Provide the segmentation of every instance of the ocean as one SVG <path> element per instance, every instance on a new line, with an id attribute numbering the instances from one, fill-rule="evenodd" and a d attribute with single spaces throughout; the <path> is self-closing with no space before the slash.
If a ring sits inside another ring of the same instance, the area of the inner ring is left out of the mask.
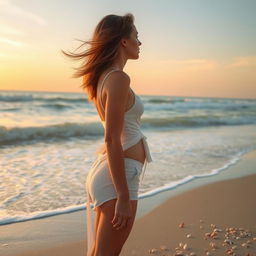
<path id="1" fill-rule="evenodd" d="M 79 93 L 16 91 L 0 91 L 0 225 L 44 217 L 85 209 L 86 200 L 85 181 L 90 167 L 96 158 L 96 151 L 103 143 L 104 130 L 93 103 L 87 101 L 86 93 Z M 215 175 L 240 160 L 242 155 L 256 149 L 256 99 L 243 99 L 139 95 L 144 103 L 144 111 L 141 121 L 141 129 L 147 140 L 153 160 L 147 167 L 144 178 L 139 190 L 139 198 L 153 195 L 167 189 L 173 189 L 193 179 L 208 176 Z"/>

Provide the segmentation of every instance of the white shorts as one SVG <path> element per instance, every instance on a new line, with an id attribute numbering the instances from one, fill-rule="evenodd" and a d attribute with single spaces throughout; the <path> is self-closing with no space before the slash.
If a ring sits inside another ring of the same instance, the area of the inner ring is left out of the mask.
<path id="1" fill-rule="evenodd" d="M 98 206 L 111 199 L 117 198 L 117 194 L 112 180 L 110 174 L 110 172 L 106 155 L 99 155 L 95 162 L 93 164 L 87 176 L 86 181 L 86 188 L 89 196 L 90 201 L 93 205 L 93 211 Z M 140 175 L 142 171 L 143 165 L 142 163 L 134 159 L 128 158 L 124 158 L 125 170 L 126 178 L 129 192 L 130 200 L 138 200 L 138 192 L 140 179 Z"/>

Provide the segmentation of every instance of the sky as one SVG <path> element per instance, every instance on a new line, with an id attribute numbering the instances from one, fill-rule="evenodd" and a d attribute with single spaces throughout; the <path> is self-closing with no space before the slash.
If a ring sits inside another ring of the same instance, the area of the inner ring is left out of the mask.
<path id="1" fill-rule="evenodd" d="M 135 23 L 141 43 L 139 59 L 127 61 L 124 70 L 131 78 L 131 86 L 136 93 L 144 95 L 159 95 L 205 97 L 238 98 L 256 98 L 256 14 L 256 0 L 250 0 L 125 0 L 90 0 L 0 0 L 0 90 L 18 90 L 76 92 L 83 92 L 80 86 L 83 78 L 72 78 L 75 69 L 81 63 L 73 61 L 62 54 L 60 50 L 73 51 L 82 43 L 77 40 L 89 40 L 98 22 L 105 16 L 109 14 L 123 15 L 131 12 L 135 18 Z"/>

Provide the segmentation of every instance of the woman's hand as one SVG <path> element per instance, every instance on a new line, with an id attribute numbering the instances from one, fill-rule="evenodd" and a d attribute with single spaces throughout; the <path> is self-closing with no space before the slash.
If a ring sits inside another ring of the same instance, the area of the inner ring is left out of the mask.
<path id="1" fill-rule="evenodd" d="M 117 229 L 118 230 L 124 227 L 126 227 L 127 223 L 130 219 L 132 214 L 132 210 L 130 200 L 126 200 L 118 198 L 116 202 L 115 209 L 115 213 L 114 217 L 112 221 L 113 227 Z"/>

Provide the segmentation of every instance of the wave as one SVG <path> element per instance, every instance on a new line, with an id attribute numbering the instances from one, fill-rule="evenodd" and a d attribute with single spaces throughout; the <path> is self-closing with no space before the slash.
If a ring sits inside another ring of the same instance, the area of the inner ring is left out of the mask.
<path id="1" fill-rule="evenodd" d="M 180 180 L 170 182 L 163 186 L 140 194 L 138 198 L 141 199 L 151 197 L 163 192 L 175 189 L 195 179 L 204 178 L 214 176 L 218 174 L 223 171 L 227 170 L 232 165 L 236 164 L 240 159 L 242 155 L 250 152 L 249 151 L 241 151 L 236 155 L 228 162 L 221 167 L 216 169 L 210 170 L 208 173 L 195 175 L 190 175 L 185 177 Z M 7 217 L 2 217 L 0 220 L 0 225 L 4 225 L 14 223 L 28 221 L 30 220 L 44 218 L 52 216 L 57 215 L 73 212 L 80 210 L 85 210 L 86 208 L 85 203 L 77 205 L 73 205 L 63 208 L 51 210 L 41 211 L 34 212 L 29 214 L 9 216 Z"/>
<path id="2" fill-rule="evenodd" d="M 3 126 L 0 126 L 0 145 L 8 145 L 24 143 L 35 142 L 49 140 L 66 140 L 73 137 L 85 137 L 87 136 L 92 137 L 99 136 L 103 135 L 103 126 L 99 123 L 64 123 L 62 124 L 52 125 L 36 127 L 21 127 L 7 128 Z"/>
<path id="3" fill-rule="evenodd" d="M 35 101 L 44 102 L 53 102 L 57 101 L 70 102 L 81 103 L 85 103 L 89 101 L 84 97 L 70 98 L 72 97 L 62 97 L 58 96 L 54 97 L 53 96 L 49 97 L 39 97 L 31 95 L 0 95 L 0 102 L 31 102 Z"/>
<path id="4" fill-rule="evenodd" d="M 182 127 L 186 128 L 201 127 L 208 126 L 231 125 L 239 125 L 252 124 L 256 124 L 256 118 L 251 116 L 246 117 L 244 116 L 236 116 L 235 118 L 231 118 L 228 116 L 222 116 L 222 117 L 215 115 L 204 115 L 200 116 L 180 116 L 165 118 L 144 118 L 142 123 L 145 128 L 182 128 Z"/>
<path id="5" fill-rule="evenodd" d="M 67 105 L 56 103 L 54 104 L 44 104 L 40 105 L 40 107 L 47 108 L 55 110 L 62 110 L 71 109 L 74 107 L 71 105 Z"/>
<path id="6" fill-rule="evenodd" d="M 8 128 L 0 125 L 0 145 L 7 145 L 42 141 L 57 140 L 68 140 L 69 138 L 78 137 L 78 138 L 87 137 L 91 140 L 91 137 L 100 136 L 104 136 L 104 129 L 100 122 L 84 123 L 73 123 L 65 122 L 65 123 L 53 125 L 34 127 L 18 127 Z M 165 118 L 142 118 L 142 128 L 155 130 L 157 128 L 171 129 L 192 128 L 209 126 L 232 125 L 237 125 L 256 124 L 256 119 L 249 115 L 248 117 L 244 116 L 237 116 L 233 118 L 227 116 L 204 115 L 200 116 L 180 116 Z"/>
<path id="7" fill-rule="evenodd" d="M 254 100 L 247 99 L 243 100 L 223 99 L 224 100 L 216 99 L 193 99 L 186 98 L 182 99 L 150 99 L 145 101 L 149 104 L 149 108 L 152 110 L 156 109 L 175 110 L 187 109 L 188 110 L 198 109 L 213 110 L 229 111 L 250 110 L 255 111 L 256 109 L 256 101 Z"/>

